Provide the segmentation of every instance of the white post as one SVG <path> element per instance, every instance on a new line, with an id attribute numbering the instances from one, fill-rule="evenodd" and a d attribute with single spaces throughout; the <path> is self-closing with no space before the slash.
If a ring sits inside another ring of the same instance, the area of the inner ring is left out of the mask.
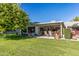
<path id="1" fill-rule="evenodd" d="M 38 36 L 39 34 L 39 27 L 37 26 L 35 26 L 35 32 Z"/>
<path id="2" fill-rule="evenodd" d="M 63 29 L 62 24 L 60 24 L 60 28 L 61 38 L 63 37 Z"/>

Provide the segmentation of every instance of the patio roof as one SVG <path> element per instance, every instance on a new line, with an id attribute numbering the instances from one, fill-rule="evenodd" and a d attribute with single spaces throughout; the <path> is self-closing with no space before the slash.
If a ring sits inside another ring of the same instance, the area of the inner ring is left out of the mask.
<path id="1" fill-rule="evenodd" d="M 58 25 L 63 24 L 64 27 L 64 23 L 61 21 L 51 21 L 49 22 L 43 22 L 30 25 L 28 26 L 36 26 L 47 25 Z"/>
<path id="2" fill-rule="evenodd" d="M 51 22 L 47 22 L 37 23 L 40 24 L 46 24 L 55 23 L 53 24 L 58 23 L 62 23 L 62 21 L 49 21 Z"/>

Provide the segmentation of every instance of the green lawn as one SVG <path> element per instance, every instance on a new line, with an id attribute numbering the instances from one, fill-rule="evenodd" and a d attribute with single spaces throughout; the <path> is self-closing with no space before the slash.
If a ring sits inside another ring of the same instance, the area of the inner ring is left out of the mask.
<path id="1" fill-rule="evenodd" d="M 47 39 L 43 39 L 31 38 L 20 38 L 22 39 L 14 38 L 16 39 L 12 38 L 1 38 L 0 41 L 0 55 L 3 56 L 3 55 L 6 56 L 11 56 L 9 55 L 14 56 L 63 56 L 67 55 L 65 56 L 78 55 L 79 57 L 79 42 L 66 40 L 57 40 L 49 39 L 51 40 Z"/>

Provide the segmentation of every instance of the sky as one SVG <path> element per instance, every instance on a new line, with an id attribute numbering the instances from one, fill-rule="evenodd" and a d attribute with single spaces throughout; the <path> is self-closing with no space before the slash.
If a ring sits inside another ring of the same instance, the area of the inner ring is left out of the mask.
<path id="1" fill-rule="evenodd" d="M 33 22 L 46 22 L 55 21 L 53 20 L 58 21 L 65 21 L 63 22 L 71 21 L 74 17 L 79 16 L 79 4 L 77 3 L 23 3 L 19 6 L 29 15 L 30 20 Z"/>

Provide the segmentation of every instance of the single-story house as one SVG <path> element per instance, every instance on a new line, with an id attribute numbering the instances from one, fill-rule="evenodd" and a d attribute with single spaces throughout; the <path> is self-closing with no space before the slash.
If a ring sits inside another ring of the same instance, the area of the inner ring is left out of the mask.
<path id="1" fill-rule="evenodd" d="M 51 21 L 51 22 L 36 23 L 36 24 L 30 25 L 28 26 L 27 33 L 28 33 L 28 35 L 33 35 L 33 36 L 50 36 L 50 37 L 54 37 L 58 35 L 59 38 L 63 38 L 65 36 L 63 35 L 63 28 L 69 28 L 71 30 L 71 34 L 73 31 L 75 32 L 76 36 L 79 36 L 79 29 L 77 29 L 76 28 L 75 29 L 72 27 L 74 24 L 79 24 L 79 21 L 63 22 L 62 21 Z M 75 31 L 75 30 L 77 30 Z M 76 31 L 77 31 L 77 32 Z"/>

